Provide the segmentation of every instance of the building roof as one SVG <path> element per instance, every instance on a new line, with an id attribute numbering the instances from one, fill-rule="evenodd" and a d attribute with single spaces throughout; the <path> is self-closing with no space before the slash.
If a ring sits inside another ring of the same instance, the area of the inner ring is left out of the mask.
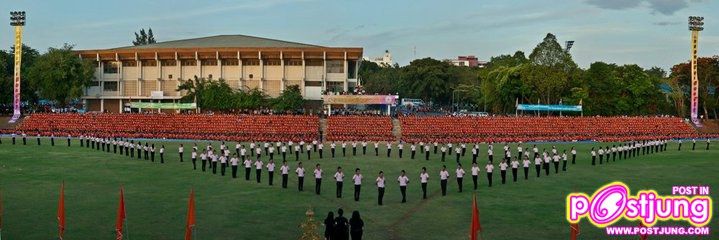
<path id="1" fill-rule="evenodd" d="M 244 35 L 218 35 L 214 36 L 168 41 L 145 45 L 116 48 L 113 50 L 131 50 L 150 49 L 173 48 L 324 48 L 321 46 L 287 41 Z"/>

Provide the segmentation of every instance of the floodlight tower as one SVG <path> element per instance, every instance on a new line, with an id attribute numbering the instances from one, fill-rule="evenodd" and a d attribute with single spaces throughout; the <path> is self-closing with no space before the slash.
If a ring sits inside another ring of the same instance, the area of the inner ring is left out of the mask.
<path id="1" fill-rule="evenodd" d="M 576 41 L 566 41 L 565 44 L 565 51 L 568 53 L 573 46 L 575 42 Z"/>
<path id="2" fill-rule="evenodd" d="M 21 89 L 20 91 L 21 77 L 21 68 L 22 46 L 22 32 L 26 17 L 24 11 L 11 11 L 10 14 L 10 25 L 15 27 L 14 60 L 14 73 L 13 96 L 13 115 L 9 122 L 12 123 L 16 122 L 20 118 L 21 112 L 20 106 L 21 104 L 20 97 Z"/>
<path id="3" fill-rule="evenodd" d="M 694 16 L 689 16 L 689 29 L 691 32 L 691 98 L 691 102 L 690 113 L 692 122 L 696 125 L 700 125 L 698 114 L 698 102 L 699 98 L 698 93 L 699 84 L 698 79 L 698 71 L 697 73 L 698 66 L 697 62 L 698 58 L 698 44 L 699 32 L 703 30 L 704 21 L 704 17 Z"/>

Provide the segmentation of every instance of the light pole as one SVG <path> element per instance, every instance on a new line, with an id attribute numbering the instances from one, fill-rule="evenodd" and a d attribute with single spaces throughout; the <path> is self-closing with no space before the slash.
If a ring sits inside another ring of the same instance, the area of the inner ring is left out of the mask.
<path id="1" fill-rule="evenodd" d="M 21 104 L 20 100 L 21 68 L 22 46 L 22 29 L 25 24 L 25 11 L 11 11 L 10 14 L 10 25 L 15 27 L 15 35 L 14 58 L 14 63 L 13 106 L 13 115 L 9 122 L 14 123 L 20 118 L 21 112 L 20 106 Z"/>
<path id="2" fill-rule="evenodd" d="M 697 73 L 698 66 L 697 62 L 698 58 L 698 44 L 699 32 L 703 30 L 704 18 L 697 16 L 689 16 L 689 29 L 691 32 L 691 98 L 691 102 L 690 113 L 692 122 L 699 127 L 700 124 L 698 116 L 698 102 L 699 98 L 698 93 L 699 84 L 698 79 L 698 71 Z"/>

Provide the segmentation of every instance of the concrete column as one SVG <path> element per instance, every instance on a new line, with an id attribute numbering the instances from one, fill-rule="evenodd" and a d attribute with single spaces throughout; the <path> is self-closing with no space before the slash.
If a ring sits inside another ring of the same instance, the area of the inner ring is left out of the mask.
<path id="1" fill-rule="evenodd" d="M 100 101 L 100 112 L 104 112 L 104 99 L 101 98 Z"/>
<path id="2" fill-rule="evenodd" d="M 262 51 L 258 52 L 258 56 L 260 65 L 261 72 L 260 70 L 260 82 L 259 86 L 260 90 L 264 91 L 265 89 L 265 85 L 264 87 L 265 81 L 265 69 L 264 62 L 261 56 L 261 52 Z"/>
<path id="3" fill-rule="evenodd" d="M 344 52 L 344 56 L 343 71 L 344 80 L 343 87 L 345 92 L 349 91 L 348 90 L 348 69 L 347 52 Z"/>
<path id="4" fill-rule="evenodd" d="M 124 106 L 123 99 L 119 99 L 119 113 L 122 113 L 124 108 Z"/>
<path id="5" fill-rule="evenodd" d="M 323 66 L 322 83 L 322 88 L 321 90 L 323 91 L 327 89 L 326 83 L 327 75 L 327 66 L 326 62 L 327 60 L 327 56 L 326 52 L 327 51 L 323 52 Z"/>
<path id="6" fill-rule="evenodd" d="M 283 56 L 283 52 L 280 52 L 280 59 L 282 72 L 282 76 L 280 84 L 280 93 L 284 91 L 285 90 L 286 80 L 286 73 L 285 64 Z"/>
<path id="7" fill-rule="evenodd" d="M 137 92 L 137 96 L 141 96 L 142 94 L 142 81 L 139 80 L 143 78 L 143 74 L 142 62 L 136 59 L 139 72 L 138 70 L 138 79 Z"/>
<path id="8" fill-rule="evenodd" d="M 159 79 L 162 79 L 163 78 L 161 69 L 161 65 L 160 61 L 156 59 L 156 63 L 158 72 L 158 79 L 157 79 L 153 79 L 156 81 L 156 90 L 158 91 L 162 91 L 162 83 Z"/>

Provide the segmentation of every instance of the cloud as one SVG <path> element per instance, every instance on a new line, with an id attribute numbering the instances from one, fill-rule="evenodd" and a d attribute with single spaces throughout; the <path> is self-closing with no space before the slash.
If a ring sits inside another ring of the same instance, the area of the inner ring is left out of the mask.
<path id="1" fill-rule="evenodd" d="M 688 7 L 690 3 L 696 3 L 703 2 L 703 0 L 586 0 L 586 3 L 604 9 L 618 10 L 631 9 L 642 6 L 645 6 L 651 9 L 652 13 L 657 13 L 665 15 L 672 15 L 676 12 L 680 10 L 684 9 Z"/>
<path id="2" fill-rule="evenodd" d="M 675 21 L 658 21 L 660 22 L 656 22 L 652 23 L 653 25 L 660 26 L 668 26 L 681 24 L 681 22 Z"/>

